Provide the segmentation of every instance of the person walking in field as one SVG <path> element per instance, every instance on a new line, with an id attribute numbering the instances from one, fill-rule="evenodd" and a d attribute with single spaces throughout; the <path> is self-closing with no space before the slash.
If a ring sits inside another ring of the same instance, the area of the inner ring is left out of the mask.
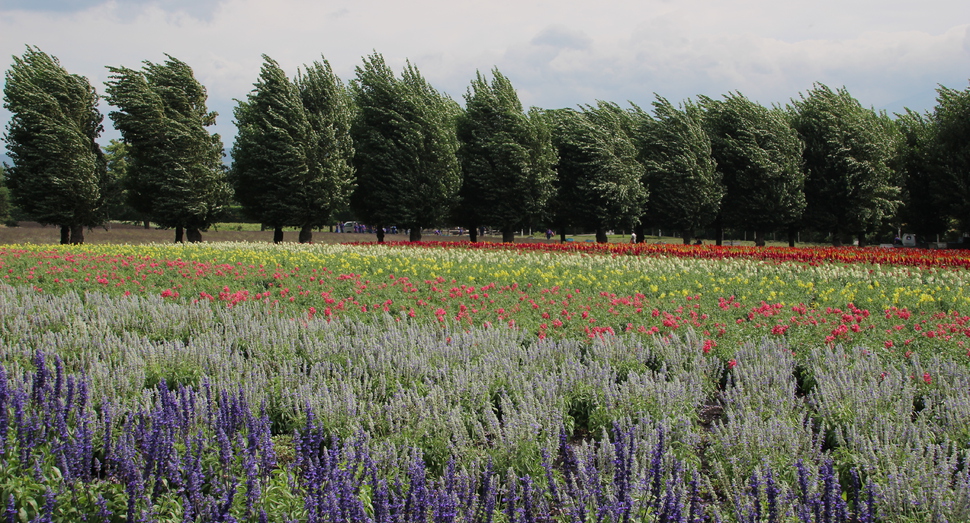
<path id="1" fill-rule="evenodd" d="M 630 238 L 630 242 L 631 244 L 635 244 L 637 241 L 637 237 L 636 232 L 632 232 Z"/>

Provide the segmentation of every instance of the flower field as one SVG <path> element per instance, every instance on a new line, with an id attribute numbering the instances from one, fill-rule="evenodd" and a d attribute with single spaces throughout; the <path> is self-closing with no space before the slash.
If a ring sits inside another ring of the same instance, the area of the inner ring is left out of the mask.
<path id="1" fill-rule="evenodd" d="M 970 519 L 970 301 L 966 252 L 863 249 L 757 249 L 662 245 L 267 245 L 212 244 L 177 246 L 10 246 L 0 249 L 0 494 L 8 521 L 204 521 L 957 521 Z"/>

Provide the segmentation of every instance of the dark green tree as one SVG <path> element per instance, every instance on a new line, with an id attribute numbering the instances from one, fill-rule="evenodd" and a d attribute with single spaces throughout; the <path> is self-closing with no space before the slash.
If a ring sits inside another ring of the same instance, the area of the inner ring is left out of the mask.
<path id="1" fill-rule="evenodd" d="M 274 243 L 283 241 L 283 226 L 301 227 L 299 241 L 304 244 L 312 239 L 312 228 L 328 224 L 334 211 L 344 206 L 353 183 L 353 169 L 350 163 L 353 153 L 349 130 L 351 116 L 346 92 L 326 61 L 314 63 L 292 83 L 277 63 L 265 55 L 259 79 L 246 101 L 240 101 L 235 111 L 238 132 L 232 152 L 233 164 L 231 174 L 237 201 L 241 202 L 245 216 L 274 227 Z"/>
<path id="2" fill-rule="evenodd" d="M 938 89 L 937 103 L 933 115 L 935 130 L 935 143 L 936 153 L 941 163 L 940 176 L 942 194 L 946 195 L 944 202 L 949 213 L 957 222 L 963 231 L 970 230 L 970 88 L 958 90 L 941 86 Z"/>
<path id="3" fill-rule="evenodd" d="M 68 73 L 55 58 L 34 47 L 28 47 L 23 57 L 14 57 L 14 64 L 5 74 L 4 107 L 13 113 L 4 136 L 13 165 L 6 171 L 5 178 L 14 204 L 28 217 L 41 223 L 61 226 L 61 243 L 83 243 L 83 227 L 102 224 L 106 220 L 108 180 L 104 157 L 96 140 L 102 131 L 102 116 L 97 107 L 99 97 L 86 78 Z"/>
<path id="4" fill-rule="evenodd" d="M 128 152 L 130 148 L 123 140 L 111 139 L 108 145 L 104 147 L 104 153 L 107 165 L 107 170 L 110 183 L 110 203 L 109 214 L 113 219 L 142 222 L 145 229 L 150 228 L 150 223 L 148 219 L 128 204 L 128 192 L 126 188 L 128 180 L 128 167 L 130 160 Z"/>
<path id="5" fill-rule="evenodd" d="M 570 109 L 553 110 L 547 113 L 554 125 L 553 142 L 558 154 L 556 196 L 553 206 L 554 220 L 563 238 L 567 225 L 595 231 L 597 242 L 607 242 L 606 230 L 618 227 L 633 228 L 646 205 L 648 193 L 641 182 L 645 169 L 637 159 L 637 150 L 631 134 L 632 122 L 630 114 L 612 103 L 598 102 L 596 106 L 584 106 L 581 112 Z"/>
<path id="6" fill-rule="evenodd" d="M 219 134 L 210 134 L 205 128 L 214 124 L 217 113 L 208 111 L 206 89 L 195 79 L 190 66 L 167 54 L 167 60 L 160 64 L 145 61 L 142 70 L 109 67 L 111 74 L 107 83 L 108 101 L 119 109 L 109 114 L 129 148 L 129 159 L 127 186 L 129 202 L 135 209 L 163 227 L 175 228 L 177 242 L 183 241 L 183 230 L 190 242 L 201 241 L 201 231 L 206 229 L 224 213 L 233 194 L 227 179 L 227 169 L 222 165 L 223 148 Z"/>
<path id="7" fill-rule="evenodd" d="M 6 173 L 6 168 L 5 164 L 0 164 L 0 223 L 11 225 L 13 223 L 12 210 L 13 212 L 9 190 L 5 185 Z"/>
<path id="8" fill-rule="evenodd" d="M 646 168 L 644 183 L 652 196 L 644 217 L 645 222 L 663 227 L 681 231 L 684 244 L 689 244 L 697 231 L 711 224 L 718 214 L 725 191 L 711 151 L 711 141 L 703 126 L 703 113 L 698 105 L 689 103 L 679 110 L 663 97 L 657 96 L 652 117 L 643 111 L 638 111 L 638 147 L 641 160 Z"/>
<path id="9" fill-rule="evenodd" d="M 515 230 L 543 216 L 554 190 L 556 153 L 552 145 L 550 126 L 540 111 L 533 109 L 525 113 L 511 82 L 495 68 L 491 84 L 479 73 L 466 94 L 466 111 L 458 118 L 457 133 L 460 145 L 459 156 L 462 168 L 462 183 L 457 218 L 469 228 L 471 241 L 476 241 L 478 227 L 482 225 L 496 226 L 503 232 L 503 242 L 513 242 Z"/>
<path id="10" fill-rule="evenodd" d="M 699 101 L 704 111 L 704 125 L 711 141 L 711 153 L 726 191 L 716 221 L 718 246 L 722 241 L 721 227 L 741 228 L 755 231 L 755 245 L 764 246 L 764 232 L 790 227 L 800 219 L 806 205 L 804 191 L 805 175 L 802 166 L 803 144 L 784 113 L 777 109 L 769 109 L 748 99 L 739 93 L 730 93 L 718 101 L 702 96 Z"/>
<path id="11" fill-rule="evenodd" d="M 898 152 L 897 162 L 900 173 L 902 202 L 897 219 L 898 225 L 908 232 L 914 233 L 920 238 L 927 239 L 946 232 L 949 227 L 949 217 L 951 208 L 950 189 L 946 181 L 945 170 L 936 140 L 936 126 L 932 115 L 924 115 L 907 109 L 905 113 L 897 115 L 896 123 L 899 127 L 903 140 Z"/>
<path id="12" fill-rule="evenodd" d="M 311 132 L 308 148 L 308 177 L 300 184 L 301 195 L 297 205 L 297 226 L 301 227 L 300 242 L 310 242 L 310 228 L 329 224 L 336 214 L 346 209 L 351 195 L 356 185 L 356 176 L 353 161 L 355 152 L 350 131 L 354 117 L 354 108 L 350 93 L 333 71 L 328 61 L 323 59 L 305 67 L 296 80 Z"/>
<path id="13" fill-rule="evenodd" d="M 351 87 L 357 111 L 351 133 L 355 150 L 354 163 L 357 170 L 357 186 L 351 198 L 351 207 L 358 218 L 377 228 L 379 242 L 384 241 L 383 228 L 392 225 L 410 229 L 410 241 L 420 241 L 422 228 L 439 224 L 454 208 L 461 181 L 461 173 L 457 155 L 458 145 L 455 127 L 460 108 L 454 101 L 435 90 L 409 62 L 399 80 L 378 53 L 364 58 Z"/>
<path id="14" fill-rule="evenodd" d="M 844 234 L 858 234 L 860 245 L 864 245 L 867 232 L 876 230 L 882 223 L 892 217 L 900 203 L 900 193 L 893 162 L 901 137 L 898 127 L 885 115 L 865 108 L 843 88 L 835 91 L 822 84 L 817 85 L 799 100 L 794 100 L 790 110 L 793 126 L 806 144 L 803 155 L 806 172 L 806 210 L 803 223 L 812 228 L 831 233 L 833 245 L 841 245 Z"/>

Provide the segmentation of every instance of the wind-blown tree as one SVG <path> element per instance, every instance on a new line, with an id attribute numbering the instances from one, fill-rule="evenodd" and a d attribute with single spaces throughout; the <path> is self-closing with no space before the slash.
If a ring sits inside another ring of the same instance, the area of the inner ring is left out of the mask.
<path id="1" fill-rule="evenodd" d="M 102 124 L 103 117 L 97 108 L 99 97 L 86 78 L 68 73 L 55 58 L 34 47 L 28 47 L 23 57 L 13 57 L 14 63 L 5 75 L 4 108 L 13 113 L 4 136 L 13 165 L 5 172 L 5 181 L 14 203 L 23 214 L 43 224 L 59 225 L 61 233 L 61 243 L 83 243 L 83 227 L 102 224 L 106 218 L 108 188 L 110 184 L 102 151 L 96 141 L 103 129 Z"/>
<path id="2" fill-rule="evenodd" d="M 887 116 L 865 108 L 843 88 L 835 91 L 822 84 L 818 84 L 794 103 L 790 109 L 793 126 L 805 143 L 803 155 L 806 172 L 806 210 L 803 222 L 810 227 L 831 233 L 833 245 L 841 245 L 843 234 L 858 234 L 860 245 L 865 245 L 866 232 L 875 230 L 884 221 L 893 216 L 900 203 L 900 189 L 897 184 L 895 170 L 892 164 L 901 136 L 897 127 Z"/>
<path id="3" fill-rule="evenodd" d="M 384 240 L 383 228 L 392 225 L 410 229 L 410 241 L 420 241 L 422 228 L 440 223 L 454 207 L 461 180 L 455 124 L 460 108 L 454 101 L 435 90 L 420 74 L 409 62 L 398 80 L 379 53 L 364 58 L 363 65 L 356 68 L 356 79 L 351 85 L 357 113 L 351 132 L 355 150 L 354 163 L 357 170 L 357 186 L 351 197 L 351 208 L 359 219 L 375 227 L 379 243 Z"/>
<path id="4" fill-rule="evenodd" d="M 902 203 L 897 218 L 898 223 L 908 232 L 913 232 L 920 238 L 930 238 L 947 231 L 949 224 L 950 199 L 951 189 L 946 182 L 945 171 L 936 138 L 936 126 L 932 115 L 924 115 L 907 109 L 905 113 L 897 115 L 896 123 L 899 127 L 903 140 L 898 152 L 897 162 L 900 173 Z"/>
<path id="5" fill-rule="evenodd" d="M 552 143 L 550 126 L 540 111 L 533 108 L 526 114 L 509 79 L 494 68 L 491 85 L 480 72 L 466 94 L 466 107 L 457 124 L 457 134 L 460 145 L 458 154 L 462 169 L 462 182 L 459 205 L 455 216 L 469 228 L 471 242 L 477 241 L 477 231 L 480 225 L 497 226 L 503 233 L 503 242 L 513 242 L 515 230 L 542 216 L 554 191 L 556 153 Z"/>
<path id="6" fill-rule="evenodd" d="M 130 160 L 128 152 L 130 147 L 123 141 L 118 139 L 111 139 L 108 145 L 103 148 L 106 162 L 108 175 L 111 182 L 109 215 L 114 219 L 142 222 L 145 229 L 150 229 L 150 221 L 128 204 L 127 184 L 128 176 L 128 167 Z"/>
<path id="7" fill-rule="evenodd" d="M 308 225 L 316 227 L 330 223 L 334 214 L 346 209 L 356 184 L 355 170 L 353 160 L 355 152 L 350 131 L 354 118 L 353 102 L 350 93 L 333 71 L 328 61 L 322 58 L 298 73 L 296 81 L 312 133 L 307 156 L 309 164 L 308 178 L 301 186 L 304 195 L 299 201 L 297 216 L 301 217 L 297 224 L 301 229 L 300 242 L 307 242 L 311 239 Z"/>
<path id="8" fill-rule="evenodd" d="M 349 162 L 353 152 L 349 136 L 350 114 L 347 97 L 341 84 L 326 61 L 316 63 L 297 79 L 297 83 L 291 82 L 277 62 L 265 55 L 259 79 L 246 101 L 239 101 L 235 113 L 238 132 L 232 151 L 233 161 L 231 176 L 237 201 L 242 205 L 245 216 L 274 227 L 274 243 L 283 241 L 283 226 L 300 226 L 299 242 L 306 243 L 312 239 L 312 228 L 328 224 L 335 209 L 345 204 L 353 181 L 353 169 Z"/>
<path id="9" fill-rule="evenodd" d="M 651 199 L 644 217 L 646 222 L 681 231 L 684 244 L 689 244 L 698 230 L 711 224 L 718 214 L 725 191 L 711 151 L 711 141 L 704 128 L 702 111 L 698 105 L 688 103 L 683 109 L 675 108 L 669 101 L 659 95 L 653 103 L 654 113 L 653 117 L 638 109 L 638 147 L 641 160 L 645 167 L 644 183 L 650 192 Z"/>
<path id="10" fill-rule="evenodd" d="M 630 133 L 633 127 L 630 113 L 619 108 L 616 104 L 599 101 L 596 106 L 584 106 L 581 113 L 571 109 L 552 110 L 547 113 L 554 124 L 553 143 L 558 153 L 556 196 L 553 206 L 556 224 L 564 240 L 566 227 L 571 226 L 595 230 L 597 242 L 607 242 L 606 230 L 618 227 L 633 228 L 646 205 L 648 194 L 641 181 L 645 169 L 637 159 L 637 150 Z"/>
<path id="11" fill-rule="evenodd" d="M 9 224 L 12 222 L 12 206 L 9 191 L 5 184 L 6 175 L 5 174 L 6 169 L 4 164 L 0 164 L 0 223 Z"/>
<path id="12" fill-rule="evenodd" d="M 970 88 L 958 90 L 941 86 L 938 89 L 937 103 L 933 115 L 935 130 L 936 153 L 942 164 L 940 170 L 943 193 L 947 195 L 945 201 L 946 207 L 952 217 L 956 219 L 963 231 L 970 230 Z"/>
<path id="13" fill-rule="evenodd" d="M 192 70 L 187 64 L 167 54 L 167 60 L 161 64 L 145 61 L 141 70 L 109 66 L 111 74 L 107 83 L 108 102 L 120 109 L 109 114 L 129 148 L 130 163 L 127 187 L 130 205 L 163 227 L 176 228 L 175 242 L 182 242 L 184 230 L 190 242 L 202 241 L 201 232 L 213 223 L 225 212 L 232 195 L 225 168 L 222 164 L 223 148 L 219 134 L 210 134 L 205 128 L 214 124 L 217 113 L 208 111 L 206 90 L 194 77 Z"/>
<path id="14" fill-rule="evenodd" d="M 803 144 L 782 110 L 767 108 L 748 99 L 739 93 L 731 93 L 718 100 L 702 97 L 698 100 L 704 111 L 704 125 L 711 142 L 711 153 L 726 191 L 715 223 L 717 227 L 717 244 L 721 244 L 723 226 L 755 230 L 755 243 L 760 247 L 765 245 L 764 232 L 789 227 L 800 219 L 806 205 L 804 191 L 805 175 L 802 166 Z"/>

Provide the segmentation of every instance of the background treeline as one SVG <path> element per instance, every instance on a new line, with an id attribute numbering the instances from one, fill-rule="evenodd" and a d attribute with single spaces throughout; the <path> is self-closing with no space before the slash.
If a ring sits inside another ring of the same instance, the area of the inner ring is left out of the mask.
<path id="1" fill-rule="evenodd" d="M 245 219 L 275 229 L 274 241 L 282 241 L 284 227 L 299 227 L 301 243 L 312 240 L 312 231 L 350 218 L 373 226 L 382 242 L 386 228 L 409 231 L 411 241 L 421 240 L 422 229 L 445 226 L 464 227 L 475 242 L 480 229 L 500 230 L 504 241 L 513 241 L 516 231 L 531 229 L 596 233 L 597 241 L 606 241 L 608 230 L 634 231 L 641 242 L 650 230 L 678 231 L 685 243 L 706 235 L 720 243 L 726 231 L 750 231 L 759 246 L 769 233 L 842 243 L 892 240 L 901 230 L 928 240 L 961 240 L 970 225 L 970 91 L 939 86 L 936 106 L 931 112 L 890 115 L 863 107 L 848 91 L 817 84 L 786 106 L 765 107 L 735 91 L 716 99 L 701 96 L 676 105 L 658 95 L 648 108 L 603 101 L 570 109 L 524 109 L 509 79 L 497 70 L 474 77 L 461 105 L 429 84 L 411 62 L 397 75 L 378 53 L 365 57 L 348 86 L 342 83 L 325 59 L 303 67 L 292 78 L 267 55 L 253 89 L 233 110 L 238 131 L 227 166 L 221 137 L 208 131 L 217 115 L 206 108 L 206 91 L 187 64 L 169 55 L 163 63 L 144 62 L 141 68 L 111 67 L 104 99 L 116 109 L 108 115 L 123 137 L 102 149 L 97 141 L 103 130 L 98 94 L 86 78 L 68 73 L 56 59 L 33 46 L 6 71 L 3 106 L 13 114 L 4 136 L 13 166 L 4 166 L 0 196 L 0 219 L 28 219 L 59 226 L 63 243 L 83 243 L 84 228 L 103 224 L 109 219 L 150 222 L 176 231 L 176 241 L 200 241 L 202 232 L 218 221 Z"/>

